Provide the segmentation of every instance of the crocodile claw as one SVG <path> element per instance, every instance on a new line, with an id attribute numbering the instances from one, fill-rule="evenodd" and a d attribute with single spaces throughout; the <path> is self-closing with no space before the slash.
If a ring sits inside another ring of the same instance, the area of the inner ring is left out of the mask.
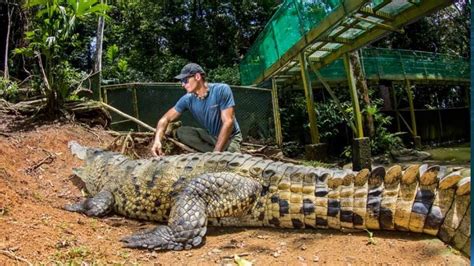
<path id="1" fill-rule="evenodd" d="M 154 229 L 148 230 L 144 230 L 130 236 L 125 237 L 120 240 L 125 243 L 124 246 L 130 248 L 139 248 L 161 250 L 179 250 L 183 249 L 182 245 L 174 241 L 174 237 L 171 229 L 167 226 L 159 226 Z"/>

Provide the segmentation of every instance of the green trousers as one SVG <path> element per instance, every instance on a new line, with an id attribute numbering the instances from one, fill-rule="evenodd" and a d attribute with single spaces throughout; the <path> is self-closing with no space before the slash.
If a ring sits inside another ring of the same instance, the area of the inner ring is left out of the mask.
<path id="1" fill-rule="evenodd" d="M 202 152 L 206 152 L 213 151 L 217 140 L 217 137 L 211 136 L 205 129 L 186 126 L 182 126 L 177 129 L 176 133 L 179 141 L 196 150 Z M 240 132 L 234 136 L 230 138 L 225 147 L 224 151 L 235 152 L 240 152 L 240 145 L 242 141 L 242 136 Z"/>

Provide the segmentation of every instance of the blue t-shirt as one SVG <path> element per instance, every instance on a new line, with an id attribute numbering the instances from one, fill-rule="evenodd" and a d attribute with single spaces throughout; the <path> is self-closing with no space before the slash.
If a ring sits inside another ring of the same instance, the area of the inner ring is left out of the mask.
<path id="1" fill-rule="evenodd" d="M 218 137 L 222 124 L 221 115 L 221 111 L 231 107 L 235 106 L 233 95 L 231 89 L 227 84 L 217 83 L 208 83 L 208 95 L 205 99 L 201 100 L 191 93 L 186 94 L 180 98 L 174 107 L 178 113 L 182 113 L 186 110 L 189 110 L 198 123 L 208 131 L 211 136 Z M 234 125 L 231 137 L 240 132 L 240 128 L 234 116 Z"/>

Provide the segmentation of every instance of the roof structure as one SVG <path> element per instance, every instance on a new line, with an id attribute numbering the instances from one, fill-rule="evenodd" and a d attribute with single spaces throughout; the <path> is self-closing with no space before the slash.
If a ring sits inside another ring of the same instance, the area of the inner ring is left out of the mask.
<path id="1" fill-rule="evenodd" d="M 401 27 L 451 4 L 452 0 L 318 0 L 286 0 L 273 16 L 241 62 L 240 69 L 242 85 L 256 85 L 273 78 L 279 83 L 286 83 L 299 76 L 301 72 L 299 56 L 302 55 L 309 60 L 309 64 L 318 71 L 336 60 L 346 53 L 363 47 L 393 31 L 400 31 Z"/>

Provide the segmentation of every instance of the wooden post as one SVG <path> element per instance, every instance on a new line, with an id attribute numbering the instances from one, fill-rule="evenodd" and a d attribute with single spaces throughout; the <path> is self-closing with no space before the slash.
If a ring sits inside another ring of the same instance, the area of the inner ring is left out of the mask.
<path id="1" fill-rule="evenodd" d="M 272 78 L 272 92 L 271 90 L 272 100 L 273 111 L 275 130 L 275 139 L 278 146 L 281 147 L 282 145 L 282 133 L 280 115 L 279 109 L 278 94 L 276 79 Z"/>
<path id="2" fill-rule="evenodd" d="M 314 108 L 314 102 L 312 90 L 311 83 L 307 69 L 307 63 L 303 52 L 299 53 L 299 58 L 302 80 L 306 98 L 306 102 L 307 110 L 309 118 L 310 126 L 311 139 L 313 144 L 317 144 L 320 143 L 320 139 L 318 130 L 316 122 L 316 114 Z"/>
<path id="3" fill-rule="evenodd" d="M 108 91 L 106 87 L 104 87 L 103 90 L 103 102 L 108 104 Z M 103 89 L 101 88 L 100 88 L 101 90 Z"/>
<path id="4" fill-rule="evenodd" d="M 346 72 L 346 76 L 348 81 L 349 88 L 351 96 L 354 113 L 355 122 L 357 131 L 356 132 L 357 138 L 363 138 L 364 136 L 362 124 L 362 119 L 357 92 L 356 85 L 356 81 L 354 75 L 352 66 L 350 61 L 349 54 L 345 53 L 344 56 L 344 63 Z"/>
<path id="5" fill-rule="evenodd" d="M 136 85 L 135 83 L 132 87 L 132 99 L 133 107 L 135 118 L 140 119 L 139 114 L 138 103 L 137 90 Z M 137 131 L 139 132 L 141 131 L 141 127 L 137 124 Z"/>
<path id="6" fill-rule="evenodd" d="M 412 131 L 413 137 L 414 137 L 418 136 L 417 131 L 416 123 L 416 119 L 414 109 L 413 96 L 412 94 L 410 81 L 407 78 L 406 80 L 406 87 L 405 87 L 407 94 L 409 105 L 411 120 Z"/>
<path id="7" fill-rule="evenodd" d="M 393 109 L 395 112 L 396 121 L 397 125 L 397 132 L 401 132 L 400 115 L 398 108 L 398 100 L 396 96 L 396 90 L 395 92 L 393 81 L 390 88 L 392 94 L 393 100 Z"/>

